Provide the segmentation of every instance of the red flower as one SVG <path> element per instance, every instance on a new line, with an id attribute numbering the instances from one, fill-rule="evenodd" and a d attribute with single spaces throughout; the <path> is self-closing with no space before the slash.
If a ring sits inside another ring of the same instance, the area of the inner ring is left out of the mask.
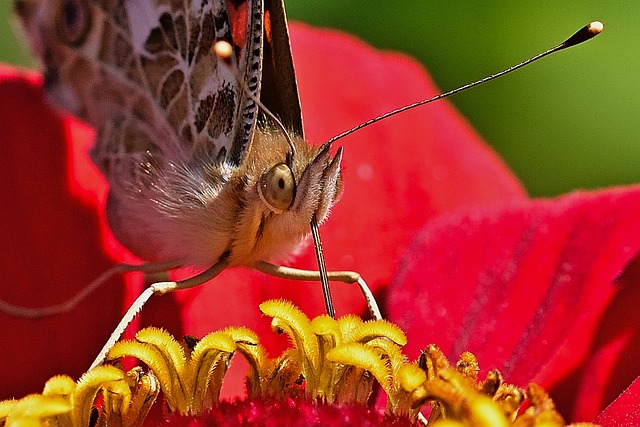
<path id="1" fill-rule="evenodd" d="M 405 349 L 410 358 L 418 354 L 421 346 L 433 340 L 449 357 L 470 350 L 485 368 L 489 365 L 500 369 L 508 381 L 520 385 L 532 380 L 550 390 L 552 397 L 567 418 L 574 420 L 591 420 L 640 374 L 640 368 L 633 362 L 640 351 L 640 325 L 633 314 L 640 302 L 638 253 L 640 249 L 640 230 L 636 225 L 640 212 L 640 186 L 591 193 L 576 193 L 554 200 L 521 201 L 494 208 L 471 209 L 433 221 L 416 235 L 388 291 L 389 317 L 407 332 L 410 344 Z"/>
<path id="2" fill-rule="evenodd" d="M 635 256 L 640 236 L 630 234 L 637 188 L 544 202 L 525 202 L 522 187 L 499 160 L 445 101 L 377 124 L 343 140 L 345 192 L 329 220 L 321 229 L 329 269 L 358 271 L 381 296 L 393 279 L 388 312 L 409 327 L 410 341 L 417 347 L 433 342 L 452 352 L 473 343 L 484 367 L 503 363 L 510 382 L 536 379 L 569 391 L 574 384 L 595 390 L 579 397 L 603 396 L 586 402 L 570 391 L 566 402 L 555 396 L 569 415 L 576 404 L 589 406 L 591 417 L 621 392 L 639 372 L 619 376 L 608 371 L 617 354 L 630 358 L 635 328 L 614 318 L 616 304 L 632 304 L 633 286 L 622 287 L 634 269 L 624 267 Z M 43 101 L 39 78 L 6 68 L 0 70 L 0 139 L 11 153 L 3 168 L 0 190 L 5 195 L 0 238 L 5 248 L 1 265 L 5 274 L 0 299 L 16 304 L 38 307 L 63 302 L 114 263 L 132 259 L 113 239 L 105 226 L 102 207 L 107 187 L 86 156 L 92 133 L 78 121 L 55 114 Z M 292 27 L 292 41 L 308 138 L 318 143 L 369 118 L 437 92 L 418 65 L 401 55 L 376 51 L 345 35 L 296 25 Z M 4 341 L 1 368 L 0 399 L 40 390 L 46 378 L 59 372 L 78 377 L 88 366 L 139 286 L 131 276 L 125 289 L 117 278 L 68 314 L 33 321 L 0 314 L 0 328 Z M 285 296 L 311 316 L 323 311 L 319 286 L 274 279 L 249 271 L 238 269 L 226 272 L 204 287 L 152 300 L 142 313 L 142 322 L 199 335 L 227 325 L 246 325 L 265 337 L 269 322 L 258 317 L 257 304 L 268 298 Z M 339 314 L 362 311 L 365 307 L 357 290 L 346 285 L 333 285 L 334 297 Z M 307 247 L 285 264 L 314 269 L 314 252 Z M 419 230 L 434 217 L 456 210 L 464 212 L 438 218 L 417 238 L 398 273 L 394 273 L 406 248 Z M 588 383 L 591 364 L 600 370 L 595 384 Z M 426 253 L 431 257 L 416 269 L 410 263 Z M 226 394 L 241 393 L 240 380 Z M 421 289 L 411 287 L 417 282 L 414 272 L 419 272 Z M 443 281 L 453 278 L 455 285 L 441 286 Z M 479 207 L 501 203 L 486 211 Z M 611 284 L 622 271 L 618 285 Z M 576 408 L 576 417 L 587 416 Z"/>
<path id="3" fill-rule="evenodd" d="M 280 426 L 285 424 L 292 427 L 305 427 L 311 425 L 338 427 L 355 425 L 355 420 L 360 427 L 408 427 L 414 425 L 405 419 L 392 419 L 384 418 L 375 411 L 361 405 L 339 407 L 326 405 L 319 406 L 305 401 L 288 399 L 286 400 L 251 400 L 232 403 L 224 402 L 213 409 L 211 413 L 193 417 L 171 416 L 163 421 L 162 426 L 183 427 L 203 427 L 207 426 L 230 427 L 253 425 Z"/>

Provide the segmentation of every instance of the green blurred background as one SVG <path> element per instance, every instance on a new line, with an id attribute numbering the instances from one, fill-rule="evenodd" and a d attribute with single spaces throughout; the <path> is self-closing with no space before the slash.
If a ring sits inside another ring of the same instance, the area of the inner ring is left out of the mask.
<path id="1" fill-rule="evenodd" d="M 287 0 L 288 17 L 317 25 L 344 29 L 365 39 L 377 47 L 404 51 L 422 61 L 444 91 L 500 70 L 562 41 L 587 22 L 598 19 L 605 23 L 605 32 L 594 40 L 546 59 L 514 74 L 454 97 L 453 101 L 518 175 L 532 195 L 545 196 L 560 194 L 577 188 L 595 188 L 612 185 L 640 182 L 640 4 L 636 0 L 609 2 L 601 1 L 549 1 L 529 2 L 483 1 L 436 2 L 421 0 L 403 1 Z M 14 37 L 9 23 L 10 1 L 0 0 L 0 61 L 29 65 L 25 50 Z"/>

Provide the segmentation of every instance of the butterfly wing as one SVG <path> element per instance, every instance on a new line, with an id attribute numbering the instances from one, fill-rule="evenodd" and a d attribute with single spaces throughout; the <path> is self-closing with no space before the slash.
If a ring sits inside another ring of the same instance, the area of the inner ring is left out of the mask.
<path id="1" fill-rule="evenodd" d="M 292 130 L 297 136 L 304 137 L 303 130 L 302 117 L 290 45 L 288 28 L 283 0 L 266 0 L 265 5 L 266 11 L 264 21 L 265 28 L 262 79 L 261 102 L 282 121 L 286 128 Z"/>
<path id="2" fill-rule="evenodd" d="M 243 92 L 229 68 L 221 67 L 211 49 L 216 40 L 230 41 L 236 50 L 240 77 L 255 95 L 259 93 L 262 29 L 262 7 L 259 1 L 238 2 L 228 10 L 224 0 L 204 2 L 157 0 L 108 1 L 82 0 L 41 0 L 26 27 L 46 67 L 46 84 L 48 91 L 59 104 L 87 121 L 96 128 L 98 137 L 92 157 L 113 186 L 129 188 L 131 183 L 148 185 L 153 172 L 160 172 L 170 164 L 190 162 L 193 158 L 209 156 L 219 161 L 227 160 L 235 164 L 240 163 L 249 143 L 256 118 L 256 106 Z M 18 3 L 33 3 L 33 0 L 19 0 Z"/>
<path id="3" fill-rule="evenodd" d="M 36 52 L 44 62 L 46 89 L 56 102 L 90 123 L 97 130 L 97 140 L 91 156 L 111 184 L 107 208 L 110 224 L 118 239 L 140 256 L 147 259 L 159 259 L 157 247 L 173 245 L 157 235 L 164 232 L 167 220 L 202 200 L 188 200 L 204 175 L 207 195 L 222 191 L 230 172 L 240 165 L 250 149 L 258 112 L 256 106 L 238 80 L 256 97 L 261 93 L 264 53 L 268 90 L 263 101 L 276 114 L 282 116 L 286 125 L 301 134 L 302 125 L 282 0 L 268 0 L 264 6 L 260 0 L 235 1 L 145 0 L 15 0 L 15 4 Z M 211 52 L 217 40 L 229 41 L 234 48 L 238 77 Z M 157 200 L 177 199 L 173 195 L 183 193 L 186 199 L 170 206 Z M 280 94 L 277 87 L 287 87 Z"/>

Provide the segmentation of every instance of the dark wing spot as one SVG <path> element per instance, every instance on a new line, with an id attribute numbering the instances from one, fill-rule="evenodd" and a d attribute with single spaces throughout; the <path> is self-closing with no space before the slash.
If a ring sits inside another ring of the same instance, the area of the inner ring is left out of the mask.
<path id="1" fill-rule="evenodd" d="M 182 138 L 182 140 L 190 144 L 191 143 L 193 142 L 193 136 L 192 131 L 190 126 L 186 125 L 182 128 L 182 130 L 180 134 Z"/>
<path id="2" fill-rule="evenodd" d="M 159 27 L 155 27 L 150 33 L 144 45 L 146 50 L 151 53 L 156 53 L 160 52 L 166 48 L 164 44 L 164 38 L 161 30 Z"/>
<path id="3" fill-rule="evenodd" d="M 160 88 L 165 77 L 177 64 L 177 60 L 169 54 L 158 54 L 155 58 L 151 59 L 145 56 L 140 56 L 140 62 L 147 81 L 150 87 L 156 88 Z M 153 95 L 159 96 L 159 89 L 158 93 Z"/>
<path id="4" fill-rule="evenodd" d="M 126 8 L 123 3 L 123 0 L 114 0 L 111 2 L 116 4 L 106 8 L 104 10 L 112 11 L 111 14 L 113 20 L 120 28 L 124 29 L 128 33 L 130 32 L 129 23 L 126 12 Z"/>
<path id="5" fill-rule="evenodd" d="M 208 14 L 204 16 L 200 33 L 200 41 L 197 48 L 198 49 L 198 53 L 195 61 L 198 62 L 205 56 L 211 56 L 211 49 L 215 41 L 215 33 L 214 22 L 212 14 Z"/>
<path id="6" fill-rule="evenodd" d="M 57 68 L 47 67 L 44 73 L 44 89 L 49 90 L 59 83 L 59 76 Z"/>
<path id="7" fill-rule="evenodd" d="M 144 80 L 141 73 L 135 58 L 130 57 L 128 63 L 124 67 L 125 73 L 128 79 L 135 83 L 139 85 L 143 85 Z"/>
<path id="8" fill-rule="evenodd" d="M 145 42 L 145 49 L 151 53 L 157 53 L 167 51 L 176 50 L 178 47 L 173 20 L 169 13 L 163 13 L 160 18 L 159 21 L 160 26 L 153 28 Z"/>
<path id="9" fill-rule="evenodd" d="M 160 104 L 164 110 L 178 93 L 183 85 L 185 78 L 183 72 L 179 70 L 174 70 L 165 80 L 162 87 L 160 97 Z"/>
<path id="10" fill-rule="evenodd" d="M 183 59 L 187 59 L 187 50 L 188 52 L 186 29 L 187 28 L 185 18 L 182 14 L 175 19 L 175 26 L 176 37 L 179 44 L 180 55 Z"/>
<path id="11" fill-rule="evenodd" d="M 215 101 L 215 94 L 209 94 L 206 98 L 200 101 L 195 117 L 194 123 L 196 127 L 197 132 L 199 133 L 203 130 L 210 115 L 213 109 Z"/>
<path id="12" fill-rule="evenodd" d="M 155 146 L 147 134 L 143 131 L 133 126 L 127 126 L 124 130 L 123 139 L 125 146 L 125 153 L 143 153 L 155 151 Z"/>
<path id="13" fill-rule="evenodd" d="M 167 43 L 174 50 L 178 49 L 178 45 L 175 32 L 173 19 L 169 13 L 163 13 L 160 18 L 159 22 L 162 29 L 166 37 Z"/>
<path id="14" fill-rule="evenodd" d="M 195 53 L 198 46 L 199 38 L 199 23 L 194 19 L 193 19 L 190 26 L 191 30 L 189 38 L 188 49 L 188 53 L 187 58 L 189 66 L 192 64 Z"/>
<path id="15" fill-rule="evenodd" d="M 220 30 L 224 29 L 228 21 L 229 20 L 228 15 L 225 9 L 221 9 L 219 13 L 214 16 L 214 25 L 216 30 Z M 229 41 L 230 43 L 230 40 L 226 40 Z"/>
<path id="16" fill-rule="evenodd" d="M 209 121 L 208 132 L 211 137 L 216 138 L 221 134 L 229 134 L 233 128 L 236 108 L 236 95 L 232 88 L 228 86 L 219 91 L 215 101 L 214 108 L 212 112 L 212 116 Z"/>

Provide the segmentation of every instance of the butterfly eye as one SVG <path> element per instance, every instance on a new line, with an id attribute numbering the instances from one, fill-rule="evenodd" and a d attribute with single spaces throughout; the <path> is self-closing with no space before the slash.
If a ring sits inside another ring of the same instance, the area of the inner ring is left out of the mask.
<path id="1" fill-rule="evenodd" d="M 296 186 L 295 179 L 291 170 L 286 164 L 281 163 L 272 167 L 270 170 L 263 174 L 258 186 L 258 192 L 261 199 L 273 212 L 281 213 L 290 207 L 293 202 L 295 196 Z"/>
<path id="2" fill-rule="evenodd" d="M 91 26 L 91 18 L 90 9 L 87 0 L 64 0 L 60 2 L 60 7 L 57 18 L 57 27 L 58 35 L 64 43 L 71 45 L 77 45 L 83 42 Z"/>

